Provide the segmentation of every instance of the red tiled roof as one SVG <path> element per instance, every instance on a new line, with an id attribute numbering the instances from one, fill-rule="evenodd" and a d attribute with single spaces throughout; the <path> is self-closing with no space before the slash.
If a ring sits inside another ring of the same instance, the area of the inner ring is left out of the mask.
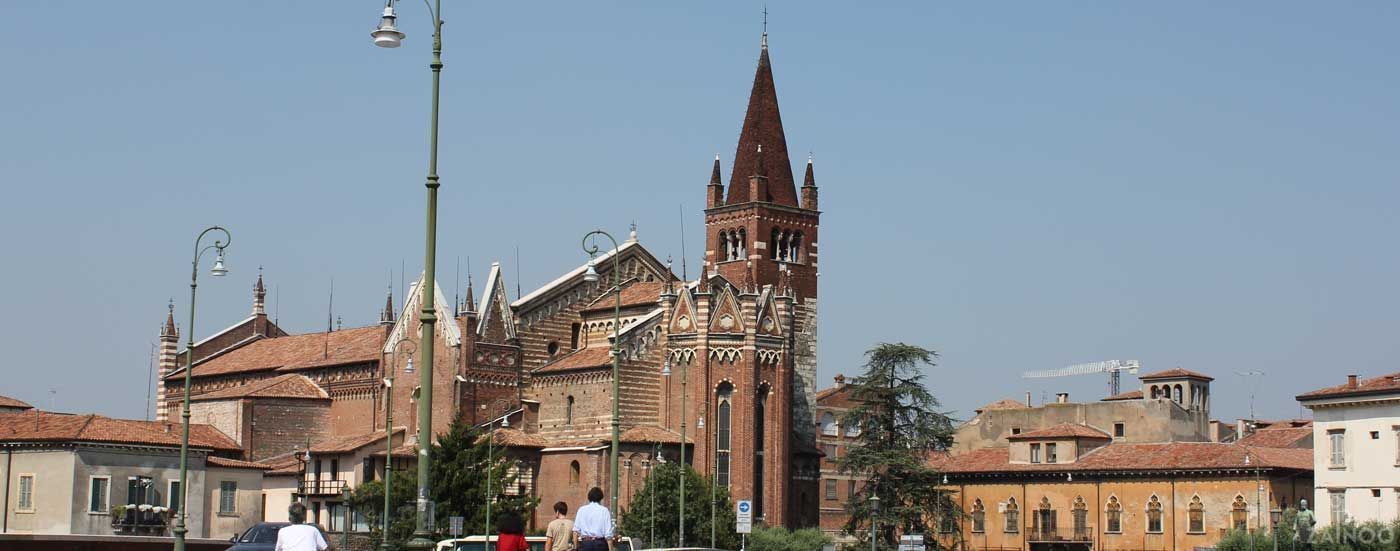
<path id="1" fill-rule="evenodd" d="M 591 368 L 611 365 L 610 347 L 605 346 L 595 346 L 574 351 L 552 362 L 535 369 L 532 373 L 545 373 L 570 370 Z"/>
<path id="2" fill-rule="evenodd" d="M 1239 440 L 1238 444 L 1257 447 L 1280 448 L 1310 447 L 1307 441 L 1314 435 L 1312 427 L 1299 427 L 1283 426 L 1285 427 L 1261 429 Z"/>
<path id="3" fill-rule="evenodd" d="M 265 460 L 269 467 L 268 471 L 263 474 L 266 476 L 293 476 L 299 474 L 301 467 L 295 453 L 290 453 L 285 455 Z"/>
<path id="4" fill-rule="evenodd" d="M 1103 398 L 1101 401 L 1120 401 L 1139 400 L 1143 398 L 1143 394 L 1142 390 L 1138 389 Z"/>
<path id="5" fill-rule="evenodd" d="M 852 399 L 853 388 L 848 384 L 837 387 L 834 387 L 820 391 L 816 394 L 816 400 L 818 407 L 837 408 L 842 408 L 849 409 L 860 405 L 860 402 Z"/>
<path id="6" fill-rule="evenodd" d="M 1144 380 L 1167 378 L 1179 378 L 1186 377 L 1197 378 L 1207 380 L 1214 380 L 1214 378 L 1204 374 L 1180 368 L 1174 368 L 1140 376 L 1139 379 Z"/>
<path id="7" fill-rule="evenodd" d="M 1026 409 L 1029 407 L 1021 401 L 1010 399 L 1003 399 L 985 405 L 975 410 L 976 413 L 982 413 L 983 411 L 998 410 L 1007 410 Z"/>
<path id="8" fill-rule="evenodd" d="M 1272 468 L 1309 471 L 1313 469 L 1312 450 L 1255 447 L 1236 444 L 1201 442 L 1177 442 L 1173 443 L 1113 443 L 1090 451 L 1073 463 L 1038 464 L 1010 463 L 1008 448 L 985 448 L 958 455 L 930 455 L 930 465 L 949 473 L 998 473 L 1082 471 L 1123 472 L 1202 470 Z M 1251 460 L 1245 464 L 1246 454 Z"/>
<path id="9" fill-rule="evenodd" d="M 677 444 L 681 442 L 680 435 L 676 432 L 656 426 L 644 425 L 630 428 L 622 433 L 619 437 L 621 443 L 648 443 Z M 687 443 L 693 443 L 692 438 L 687 438 Z"/>
<path id="10" fill-rule="evenodd" d="M 412 458 L 416 457 L 417 451 L 417 446 L 410 444 L 404 444 L 392 450 L 393 457 L 400 458 Z M 385 457 L 387 454 L 385 450 L 381 450 L 371 454 L 376 457 Z"/>
<path id="11" fill-rule="evenodd" d="M 1068 423 L 1062 423 L 1053 426 L 1019 434 L 1008 436 L 1008 440 L 1018 440 L 1044 438 L 1082 438 L 1111 439 L 1110 435 L 1102 431 L 1087 425 Z"/>
<path id="12" fill-rule="evenodd" d="M 202 401 L 247 398 L 268 398 L 329 400 L 330 396 L 310 379 L 302 375 L 294 374 L 287 374 L 268 379 L 204 394 L 193 397 L 191 401 Z"/>
<path id="13" fill-rule="evenodd" d="M 377 361 L 385 338 L 385 329 L 379 325 L 320 333 L 314 333 L 262 339 L 253 342 L 202 362 L 196 362 L 193 373 L 195 377 L 271 370 L 288 371 L 354 363 Z M 181 376 L 173 374 L 169 377 Z"/>
<path id="14" fill-rule="evenodd" d="M 496 428 L 491 432 L 494 439 L 494 443 L 499 446 L 533 448 L 542 449 L 548 447 L 548 441 L 543 437 L 537 434 L 529 434 L 515 428 Z"/>
<path id="15" fill-rule="evenodd" d="M 644 305 L 656 305 L 661 294 L 665 289 L 665 283 L 661 281 L 636 281 L 625 286 L 622 291 L 622 308 Z M 583 311 L 592 311 L 604 309 L 613 309 L 616 305 L 616 299 L 612 293 L 606 293 L 596 298 L 593 302 L 583 309 Z"/>
<path id="16" fill-rule="evenodd" d="M 354 436 L 333 438 L 312 444 L 311 449 L 312 454 L 339 454 L 350 453 L 372 444 L 381 444 L 385 441 L 386 435 L 385 431 L 379 431 Z M 404 431 L 404 427 L 397 427 L 392 430 L 396 434 Z"/>
<path id="17" fill-rule="evenodd" d="M 226 468 L 235 468 L 265 470 L 270 470 L 272 466 L 262 463 L 250 462 L 225 458 L 216 456 L 209 456 L 206 461 L 210 466 Z"/>
<path id="18" fill-rule="evenodd" d="M 46 412 L 18 412 L 0 414 L 0 441 L 23 442 L 90 442 L 179 447 L 181 443 L 181 428 L 179 424 L 137 420 L 114 419 L 92 414 L 84 415 L 59 414 Z M 190 445 L 195 448 L 242 452 L 241 447 L 218 429 L 206 424 L 190 424 Z"/>
<path id="19" fill-rule="evenodd" d="M 1367 379 L 1359 380 L 1355 387 L 1350 387 L 1348 383 L 1324 388 L 1308 392 L 1297 396 L 1296 400 L 1305 401 L 1326 398 L 1356 396 L 1374 394 L 1400 393 L 1400 372 L 1398 372 Z"/>
<path id="20" fill-rule="evenodd" d="M 31 405 L 22 401 L 12 398 L 4 396 L 0 396 L 0 407 L 7 408 L 11 408 L 32 409 Z"/>

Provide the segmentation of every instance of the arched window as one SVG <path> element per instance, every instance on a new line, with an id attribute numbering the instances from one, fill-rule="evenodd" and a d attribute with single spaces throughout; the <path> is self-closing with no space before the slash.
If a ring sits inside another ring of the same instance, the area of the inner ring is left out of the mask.
<path id="1" fill-rule="evenodd" d="M 790 252 L 788 256 L 788 261 L 795 263 L 801 262 L 801 251 L 802 233 L 800 231 L 793 233 L 789 244 L 790 248 Z"/>
<path id="2" fill-rule="evenodd" d="M 753 467 L 753 500 L 755 509 L 754 516 L 758 518 L 763 518 L 764 468 L 765 463 L 766 407 L 766 401 L 770 387 L 765 385 L 760 387 L 755 398 L 754 431 L 754 443 L 756 460 Z"/>
<path id="3" fill-rule="evenodd" d="M 1163 532 L 1162 523 L 1163 506 L 1158 497 L 1154 494 L 1149 499 L 1146 509 L 1146 532 L 1151 533 L 1159 533 Z"/>
<path id="4" fill-rule="evenodd" d="M 1236 530 L 1247 530 L 1248 526 L 1248 506 L 1243 496 L 1237 494 L 1232 504 L 1231 519 L 1232 528 Z"/>
<path id="5" fill-rule="evenodd" d="M 779 261 L 789 261 L 790 246 L 791 232 L 784 230 L 780 236 L 779 251 Z"/>
<path id="6" fill-rule="evenodd" d="M 566 399 L 566 425 L 571 426 L 573 423 L 573 415 L 575 399 L 571 394 Z"/>
<path id="7" fill-rule="evenodd" d="M 571 486 L 575 486 L 579 485 L 580 479 L 580 465 L 578 461 L 572 461 L 570 464 L 569 482 Z"/>
<path id="8" fill-rule="evenodd" d="M 852 422 L 848 422 L 845 431 L 845 436 L 853 438 L 860 436 L 861 430 L 859 424 Z"/>
<path id="9" fill-rule="evenodd" d="M 1005 508 L 1004 532 L 1011 533 L 1019 533 L 1019 510 L 1015 497 L 1009 498 Z"/>
<path id="10" fill-rule="evenodd" d="M 770 259 L 775 260 L 779 258 L 779 243 L 781 232 L 781 230 L 777 228 L 773 228 L 771 232 L 771 237 L 769 242 L 767 245 L 769 249 Z"/>
<path id="11" fill-rule="evenodd" d="M 1150 398 L 1155 399 L 1159 397 L 1159 388 L 1155 385 L 1150 387 Z"/>
<path id="12" fill-rule="evenodd" d="M 580 343 L 581 324 L 577 322 L 571 324 L 571 350 L 578 350 Z"/>
<path id="13" fill-rule="evenodd" d="M 1111 496 L 1108 501 L 1105 507 L 1105 531 L 1109 533 L 1122 533 L 1122 528 L 1121 520 L 1122 518 L 1122 506 L 1116 496 Z"/>
<path id="14" fill-rule="evenodd" d="M 1204 508 L 1202 502 L 1198 495 L 1192 497 L 1191 501 L 1188 506 L 1188 532 L 1195 533 L 1204 533 Z"/>
<path id="15" fill-rule="evenodd" d="M 821 418 L 821 424 L 822 434 L 825 436 L 836 436 L 839 434 L 838 427 L 835 417 L 831 412 L 824 412 Z"/>
<path id="16" fill-rule="evenodd" d="M 716 438 L 716 481 L 718 485 L 728 487 L 730 478 L 731 428 L 731 401 L 733 390 L 733 386 L 726 382 L 721 384 L 717 391 Z"/>
<path id="17" fill-rule="evenodd" d="M 1076 540 L 1080 540 L 1084 539 L 1088 536 L 1087 517 L 1087 505 L 1082 496 L 1078 496 L 1073 504 L 1072 511 L 1074 535 L 1076 536 Z"/>
<path id="18" fill-rule="evenodd" d="M 1173 401 L 1179 404 L 1183 403 L 1183 390 L 1181 385 L 1177 384 L 1172 388 L 1173 392 Z"/>
<path id="19" fill-rule="evenodd" d="M 558 342 L 554 341 L 550 341 L 547 345 L 547 349 L 546 351 L 548 356 L 553 357 L 558 354 L 559 350 L 559 346 Z"/>
<path id="20" fill-rule="evenodd" d="M 985 507 L 981 499 L 977 498 L 973 503 L 971 516 L 972 520 L 972 532 L 979 533 L 985 532 Z"/>
<path id="21" fill-rule="evenodd" d="M 748 257 L 747 246 L 747 238 L 746 229 L 741 228 L 738 232 L 737 236 L 738 242 L 737 241 L 738 259 L 745 259 Z"/>

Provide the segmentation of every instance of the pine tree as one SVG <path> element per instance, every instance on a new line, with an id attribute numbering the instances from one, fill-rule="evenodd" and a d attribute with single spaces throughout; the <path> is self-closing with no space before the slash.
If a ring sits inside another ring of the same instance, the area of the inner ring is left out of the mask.
<path id="1" fill-rule="evenodd" d="M 877 547 L 887 550 L 897 549 L 899 534 L 923 533 L 928 548 L 939 548 L 928 523 L 956 522 L 960 513 L 948 492 L 939 489 L 940 473 L 928 465 L 930 454 L 947 451 L 952 444 L 953 424 L 951 417 L 939 410 L 940 402 L 925 388 L 923 368 L 935 366 L 936 352 L 913 345 L 881 343 L 868 351 L 864 374 L 851 382 L 851 400 L 859 405 L 849 410 L 842 420 L 843 426 L 859 428 L 859 435 L 845 456 L 838 459 L 838 468 L 842 473 L 866 478 L 866 485 L 845 505 L 849 518 L 844 530 L 869 546 L 871 518 L 877 523 Z M 879 497 L 878 511 L 872 511 L 871 495 Z"/>

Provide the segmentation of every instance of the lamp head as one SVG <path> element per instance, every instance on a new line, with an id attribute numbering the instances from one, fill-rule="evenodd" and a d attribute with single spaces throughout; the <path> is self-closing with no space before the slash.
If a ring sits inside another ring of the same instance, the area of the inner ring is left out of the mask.
<path id="1" fill-rule="evenodd" d="M 406 374 L 410 374 L 414 373 L 413 361 L 411 357 L 407 360 L 404 372 Z"/>
<path id="2" fill-rule="evenodd" d="M 663 367 L 661 373 L 662 376 L 671 376 L 671 364 L 669 356 L 663 361 Z"/>
<path id="3" fill-rule="evenodd" d="M 509 418 L 505 416 L 502 420 L 501 424 L 502 428 L 508 428 L 510 427 Z"/>
<path id="4" fill-rule="evenodd" d="M 595 263 L 593 259 L 590 259 L 585 273 L 584 274 L 584 281 L 591 283 L 599 281 L 600 277 L 596 270 L 594 265 Z"/>
<path id="5" fill-rule="evenodd" d="M 214 265 L 210 271 L 211 276 L 220 277 L 227 275 L 228 271 L 224 263 L 224 247 L 217 247 L 217 254 Z"/>
<path id="6" fill-rule="evenodd" d="M 405 34 L 397 30 L 395 23 L 396 16 L 394 12 L 392 0 L 384 8 L 381 21 L 376 30 L 372 31 L 371 35 L 376 46 L 387 48 L 396 48 L 400 46 Z"/>
<path id="7" fill-rule="evenodd" d="M 701 416 L 698 420 L 697 424 L 697 428 L 702 429 L 705 427 L 705 421 L 703 416 Z"/>

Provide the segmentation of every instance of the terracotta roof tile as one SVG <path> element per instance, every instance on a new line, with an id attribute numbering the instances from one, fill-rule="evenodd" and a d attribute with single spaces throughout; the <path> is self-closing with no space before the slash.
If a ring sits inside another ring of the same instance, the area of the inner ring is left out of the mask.
<path id="1" fill-rule="evenodd" d="M 619 438 L 621 443 L 648 443 L 677 444 L 681 442 L 680 435 L 676 432 L 656 426 L 644 425 L 633 427 L 623 432 Z M 687 443 L 693 443 L 692 438 L 687 438 Z"/>
<path id="2" fill-rule="evenodd" d="M 1009 399 L 1002 399 L 983 406 L 975 410 L 976 414 L 991 410 L 1005 410 L 1028 409 L 1025 403 L 1017 400 Z"/>
<path id="3" fill-rule="evenodd" d="M 1312 426 L 1300 427 L 1282 426 L 1284 427 L 1261 429 L 1239 440 L 1238 444 L 1250 446 L 1274 448 L 1284 448 L 1311 447 L 1310 440 L 1314 434 Z"/>
<path id="4" fill-rule="evenodd" d="M 1204 374 L 1180 368 L 1171 369 L 1159 371 L 1140 376 L 1139 379 L 1144 380 L 1167 378 L 1174 378 L 1189 377 L 1207 380 L 1214 380 L 1214 378 Z"/>
<path id="5" fill-rule="evenodd" d="M 329 395 L 314 382 L 305 376 L 296 374 L 287 374 L 268 379 L 200 395 L 193 397 L 191 401 L 202 401 L 249 398 L 315 399 L 320 400 L 330 400 Z"/>
<path id="6" fill-rule="evenodd" d="M 1110 435 L 1102 431 L 1087 425 L 1068 423 L 1062 423 L 1053 426 L 1019 434 L 1007 436 L 1009 440 L 1018 440 L 1044 438 L 1084 438 L 1111 439 Z"/>
<path id="7" fill-rule="evenodd" d="M 636 281 L 625 286 L 622 292 L 622 307 L 627 308 L 632 306 L 653 305 L 657 304 L 661 293 L 665 290 L 665 283 L 661 281 Z M 590 311 L 612 309 L 617 305 L 613 294 L 609 292 L 598 297 L 582 311 Z"/>
<path id="8" fill-rule="evenodd" d="M 799 206 L 781 118 L 768 50 L 765 45 L 761 52 L 752 87 L 745 118 L 742 125 L 732 174 L 725 204 L 734 204 L 752 201 L 766 201 L 789 206 Z M 750 197 L 749 177 L 760 173 L 768 178 L 768 192 L 770 197 Z M 757 152 L 762 145 L 762 153 Z"/>
<path id="9" fill-rule="evenodd" d="M 860 405 L 860 402 L 852 399 L 853 389 L 849 384 L 838 387 L 834 387 L 820 391 L 816 396 L 816 402 L 819 407 L 849 409 Z"/>
<path id="10" fill-rule="evenodd" d="M 548 447 L 548 441 L 543 437 L 537 434 L 530 434 L 515 428 L 497 428 L 492 431 L 495 444 L 499 446 L 533 448 L 542 449 Z"/>
<path id="11" fill-rule="evenodd" d="M 269 470 L 265 472 L 265 476 L 274 476 L 299 475 L 301 467 L 295 453 L 290 453 L 284 455 L 263 460 L 269 466 Z"/>
<path id="12" fill-rule="evenodd" d="M 1296 400 L 1303 401 L 1318 399 L 1376 394 L 1400 393 L 1400 371 L 1373 378 L 1359 380 L 1357 385 L 1353 388 L 1346 384 L 1337 385 L 1308 392 L 1297 396 Z"/>
<path id="13" fill-rule="evenodd" d="M 376 361 L 380 358 L 380 352 L 385 336 L 384 328 L 379 325 L 328 332 L 303 334 L 257 340 L 218 356 L 196 363 L 193 373 L 195 377 L 270 370 L 289 371 L 326 366 Z M 182 377 L 182 372 L 176 372 L 166 378 Z"/>
<path id="14" fill-rule="evenodd" d="M 543 373 L 592 368 L 611 365 L 610 347 L 605 346 L 594 346 L 572 352 L 534 370 L 533 373 Z"/>
<path id="15" fill-rule="evenodd" d="M 958 455 L 930 455 L 929 464 L 948 473 L 996 473 L 1081 471 L 1122 472 L 1273 468 L 1309 471 L 1313 469 L 1311 450 L 1255 447 L 1236 444 L 1198 442 L 1177 442 L 1173 443 L 1112 443 L 1089 452 L 1073 463 L 1037 464 L 1010 463 L 1008 448 L 985 448 Z M 1245 463 L 1246 455 L 1250 456 L 1250 463 Z"/>
<path id="16" fill-rule="evenodd" d="M 270 470 L 272 467 L 268 464 L 244 461 L 214 456 L 209 456 L 206 461 L 210 466 L 226 468 L 235 468 L 265 470 Z"/>
<path id="17" fill-rule="evenodd" d="M 1103 398 L 1101 401 L 1120 401 L 1139 400 L 1143 398 L 1143 394 L 1142 390 L 1138 389 Z"/>
<path id="18" fill-rule="evenodd" d="M 91 442 L 179 447 L 181 443 L 181 431 L 179 424 L 138 420 L 113 419 L 98 415 L 74 415 L 43 412 L 0 413 L 0 441 L 23 442 Z M 190 445 L 196 448 L 220 451 L 242 451 L 239 445 L 216 428 L 203 424 L 190 424 Z"/>
<path id="19" fill-rule="evenodd" d="M 12 398 L 4 396 L 0 396 L 0 407 L 7 408 L 13 408 L 32 409 L 31 405 L 22 401 Z"/>
<path id="20" fill-rule="evenodd" d="M 417 451 L 417 446 L 412 444 L 404 444 L 392 450 L 393 456 L 397 458 L 412 458 L 416 457 Z M 385 450 L 380 450 L 372 454 L 374 457 L 385 457 L 387 454 Z"/>
<path id="21" fill-rule="evenodd" d="M 339 454 L 350 453 L 373 444 L 381 444 L 385 441 L 386 435 L 385 430 L 352 436 L 331 438 L 312 444 L 311 449 L 312 454 Z M 396 435 L 406 430 L 402 427 L 395 427 L 393 431 Z"/>

